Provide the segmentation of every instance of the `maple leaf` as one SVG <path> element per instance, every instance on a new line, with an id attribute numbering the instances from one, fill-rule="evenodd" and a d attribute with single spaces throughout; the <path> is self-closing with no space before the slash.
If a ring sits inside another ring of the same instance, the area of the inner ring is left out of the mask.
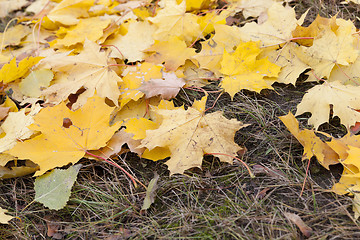
<path id="1" fill-rule="evenodd" d="M 123 72 L 124 76 L 122 80 L 124 81 L 119 84 L 120 89 L 121 93 L 120 102 L 120 107 L 122 107 L 126 104 L 131 100 L 137 101 L 145 95 L 140 91 L 140 87 L 146 82 L 153 78 L 157 79 L 162 77 L 161 69 L 164 67 L 147 62 L 143 62 L 145 63 L 138 64 L 135 69 L 129 67 Z"/>
<path id="2" fill-rule="evenodd" d="M 125 132 L 125 129 L 121 129 L 113 135 L 111 139 L 108 141 L 106 146 L 101 148 L 98 150 L 93 150 L 87 151 L 92 155 L 86 154 L 85 156 L 86 158 L 98 160 L 99 159 L 92 156 L 99 156 L 107 159 L 108 158 L 115 154 L 119 154 L 120 155 L 121 153 L 127 151 L 123 149 L 123 145 L 126 143 L 131 152 L 132 152 L 136 153 L 140 155 L 144 152 L 145 149 L 138 149 L 137 147 L 141 144 L 141 140 L 134 140 L 133 137 L 134 135 L 130 133 Z"/>
<path id="3" fill-rule="evenodd" d="M 42 132 L 41 134 L 27 141 L 19 142 L 8 153 L 21 159 L 29 159 L 40 166 L 40 170 L 35 173 L 35 177 L 41 175 L 47 171 L 56 167 L 60 167 L 69 163 L 75 163 L 83 157 L 88 150 L 95 150 L 105 146 L 107 141 L 111 138 L 114 133 L 119 127 L 122 122 L 116 122 L 113 126 L 109 127 L 109 117 L 114 108 L 106 105 L 103 98 L 96 96 L 88 99 L 87 103 L 80 109 L 73 111 L 69 110 L 64 102 L 52 107 L 44 108 L 34 117 L 35 123 L 29 127 L 30 130 Z M 64 121 L 70 123 L 69 127 Z"/>
<path id="4" fill-rule="evenodd" d="M 164 8 L 158 11 L 156 17 L 148 17 L 147 19 L 151 22 L 158 27 L 158 28 L 153 35 L 154 39 L 164 41 L 170 40 L 172 37 L 176 36 L 180 39 L 186 41 L 188 44 L 197 38 L 202 36 L 202 32 L 197 22 L 198 16 L 190 13 L 186 13 L 186 1 L 183 1 L 179 4 L 177 4 L 177 0 L 163 0 Z"/>
<path id="5" fill-rule="evenodd" d="M 307 159 L 311 159 L 311 157 L 316 156 L 319 163 L 327 169 L 329 169 L 329 165 L 331 165 L 339 163 L 338 158 L 339 160 L 339 155 L 326 143 L 321 140 L 313 131 L 308 129 L 300 130 L 299 127 L 298 122 L 293 114 L 290 112 L 285 116 L 279 117 L 280 119 L 288 129 L 302 145 L 304 149 L 302 156 L 303 160 Z"/>
<path id="6" fill-rule="evenodd" d="M 1 126 L 1 128 L 6 135 L 0 138 L 0 153 L 8 150 L 15 146 L 18 140 L 23 140 L 29 138 L 34 132 L 26 127 L 30 126 L 34 122 L 33 118 L 41 109 L 40 105 L 38 104 L 32 107 L 30 112 L 26 114 L 26 109 L 22 109 L 18 112 L 10 112 L 8 116 L 5 120 Z M 1 165 L 4 166 L 5 164 Z"/>
<path id="7" fill-rule="evenodd" d="M 9 13 L 13 11 L 21 8 L 27 4 L 28 4 L 28 1 L 26 0 L 1 0 L 0 3 L 0 18 L 2 18 L 6 17 Z"/>
<path id="8" fill-rule="evenodd" d="M 31 33 L 31 28 L 28 27 L 21 24 L 19 24 L 15 26 L 10 28 L 5 32 L 4 33 L 0 33 L 0 39 L 2 39 L 1 46 L 2 49 L 6 47 L 11 45 L 12 46 L 20 45 L 21 41 L 22 40 L 28 35 Z M 0 8 L 1 10 L 1 6 Z"/>
<path id="9" fill-rule="evenodd" d="M 336 32 L 339 27 L 336 22 L 336 16 L 335 16 L 331 18 L 324 18 L 319 15 L 318 15 L 314 21 L 307 27 L 298 26 L 292 31 L 293 38 L 299 38 L 295 40 L 294 41 L 304 46 L 312 46 L 314 38 L 319 38 L 324 35 L 325 31 L 331 31 Z"/>
<path id="10" fill-rule="evenodd" d="M 360 74 L 359 76 L 360 68 L 360 57 L 356 57 L 358 58 L 351 64 L 347 66 L 338 65 L 333 68 L 327 81 L 329 82 L 338 81 L 345 85 L 350 85 L 359 86 L 360 84 Z"/>
<path id="11" fill-rule="evenodd" d="M 250 17 L 258 17 L 263 13 L 267 11 L 276 1 L 274 0 L 244 0 L 240 1 L 236 0 L 231 0 L 229 1 L 230 5 L 229 7 L 230 11 L 234 8 L 237 12 L 242 11 L 242 13 L 245 19 L 249 18 Z"/>
<path id="12" fill-rule="evenodd" d="M 22 79 L 22 80 L 19 84 L 20 91 L 25 95 L 36 98 L 40 96 L 41 94 L 42 89 L 43 89 L 49 86 L 51 81 L 52 80 L 54 75 L 52 71 L 48 69 L 42 69 L 36 70 L 31 72 L 26 78 Z"/>
<path id="13" fill-rule="evenodd" d="M 102 20 L 98 17 L 91 17 L 93 18 L 80 19 L 77 25 L 67 30 L 64 37 L 56 39 L 49 43 L 52 48 L 58 48 L 63 46 L 68 47 L 74 45 L 78 43 L 84 43 L 85 39 L 87 39 L 94 42 L 103 36 L 103 30 L 110 24 L 111 20 Z M 61 33 L 64 34 L 64 32 Z"/>
<path id="14" fill-rule="evenodd" d="M 88 40 L 85 40 L 84 49 L 79 55 L 73 56 L 65 56 L 58 53 L 59 57 L 53 56 L 43 59 L 42 63 L 50 65 L 53 71 L 57 72 L 58 79 L 55 83 L 43 91 L 43 96 L 45 96 L 48 102 L 56 104 L 67 99 L 70 94 L 75 93 L 82 87 L 86 89 L 86 91 L 80 95 L 76 103 L 71 108 L 76 109 L 84 105 L 88 97 L 93 96 L 96 90 L 97 95 L 101 97 L 107 97 L 117 106 L 120 93 L 118 87 L 118 83 L 122 81 L 120 77 L 111 69 L 107 61 L 107 54 L 104 52 L 99 52 L 100 46 Z"/>
<path id="15" fill-rule="evenodd" d="M 110 57 L 122 59 L 128 59 L 129 62 L 133 62 L 140 61 L 144 59 L 145 55 L 143 51 L 151 46 L 155 42 L 151 35 L 153 34 L 156 28 L 148 22 L 144 21 L 145 22 L 131 22 L 128 27 L 128 32 L 123 36 L 119 34 L 114 37 L 116 38 L 106 41 L 105 44 L 109 45 L 113 45 L 116 47 L 111 47 L 112 51 Z"/>
<path id="16" fill-rule="evenodd" d="M 44 57 L 28 57 L 28 58 L 21 60 L 17 66 L 16 59 L 17 58 L 13 58 L 8 64 L 6 64 L 1 68 L 0 73 L 0 80 L 4 83 L 8 83 L 16 80 L 26 75 L 29 71 L 29 69 L 39 62 Z"/>
<path id="17" fill-rule="evenodd" d="M 156 41 L 150 48 L 146 49 L 146 52 L 155 52 L 144 60 L 158 64 L 165 62 L 164 65 L 167 71 L 175 71 L 179 66 L 184 64 L 186 59 L 189 59 L 196 54 L 195 49 L 191 48 L 187 48 L 185 42 L 179 39 L 179 38 L 175 36 L 170 38 L 168 41 Z"/>
<path id="18" fill-rule="evenodd" d="M 285 7 L 279 2 L 274 2 L 271 7 L 267 11 L 267 20 L 264 22 L 258 24 L 254 22 L 247 23 L 239 29 L 241 33 L 242 41 L 261 41 L 261 46 L 275 46 L 286 42 L 292 38 L 292 31 L 299 25 L 301 25 L 306 15 L 303 15 L 298 21 L 296 18 L 296 14 L 293 8 L 286 6 Z"/>
<path id="19" fill-rule="evenodd" d="M 342 124 L 348 129 L 357 122 L 360 122 L 360 113 L 355 109 L 360 109 L 360 99 L 359 95 L 360 87 L 342 85 L 340 82 L 333 81 L 335 82 L 325 82 L 324 84 L 316 86 L 307 91 L 299 105 L 298 103 L 296 115 L 299 115 L 306 112 L 311 112 L 312 116 L 309 119 L 309 124 L 314 125 L 315 130 L 323 123 L 328 122 L 331 108 L 333 112 L 333 116 L 338 116 Z"/>
<path id="20" fill-rule="evenodd" d="M 94 0 L 63 0 L 54 8 L 53 8 L 47 16 L 50 20 L 54 22 L 58 22 L 65 25 L 74 25 L 78 23 L 79 22 L 78 18 L 81 17 L 88 17 L 89 15 L 88 11 L 90 7 L 94 5 Z"/>
<path id="21" fill-rule="evenodd" d="M 182 173 L 186 170 L 193 167 L 197 167 L 201 168 L 202 158 L 205 153 L 223 153 L 232 156 L 236 156 L 237 152 L 242 148 L 233 142 L 235 132 L 241 128 L 247 126 L 236 120 L 229 120 L 224 117 L 221 112 L 216 112 L 205 115 L 201 112 L 193 108 L 186 110 L 180 108 L 175 110 L 165 110 L 159 109 L 155 112 L 162 116 L 163 120 L 158 129 L 146 131 L 146 136 L 139 147 L 145 147 L 150 150 L 158 146 L 163 147 L 169 147 L 171 154 L 171 158 L 166 162 L 171 174 Z M 231 163 L 233 158 L 228 156 L 219 156 L 220 161 Z"/>
<path id="22" fill-rule="evenodd" d="M 275 80 L 267 80 L 263 77 L 277 77 L 280 70 L 280 67 L 272 63 L 266 58 L 257 60 L 257 57 L 261 52 L 256 42 L 248 42 L 246 43 L 240 43 L 234 53 L 230 54 L 225 51 L 221 64 L 221 68 L 220 72 L 226 75 L 220 85 L 230 94 L 231 98 L 239 91 L 242 89 L 246 89 L 259 92 L 263 89 L 268 88 L 272 89 L 271 85 Z"/>
<path id="23" fill-rule="evenodd" d="M 277 65 L 282 67 L 278 77 L 276 81 L 280 83 L 291 84 L 295 85 L 296 81 L 301 73 L 302 73 L 310 67 L 298 58 L 296 54 L 296 50 L 299 46 L 295 43 L 290 42 L 282 48 L 276 51 L 270 51 L 265 54 L 269 59 L 269 60 Z"/>
<path id="24" fill-rule="evenodd" d="M 212 38 L 201 43 L 202 45 L 201 52 L 192 57 L 194 58 L 192 59 L 196 59 L 200 65 L 201 68 L 207 69 L 213 71 L 216 75 L 216 72 L 219 76 L 219 72 L 221 67 L 220 61 L 221 62 L 224 53 L 225 45 L 220 42 L 218 43 Z"/>
<path id="25" fill-rule="evenodd" d="M 175 97 L 178 93 L 181 88 L 185 85 L 185 81 L 181 78 L 178 78 L 174 72 L 166 72 L 162 71 L 162 78 L 156 78 L 158 79 L 153 78 L 148 81 L 144 82 L 140 87 L 139 90 L 146 94 L 146 98 L 148 98 L 159 95 L 164 99 L 168 100 Z"/>
<path id="26" fill-rule="evenodd" d="M 336 33 L 329 29 L 319 38 L 313 40 L 313 45 L 310 47 L 301 46 L 296 49 L 296 53 L 299 58 L 310 67 L 314 70 L 311 73 L 311 78 L 308 79 L 308 81 L 317 81 L 319 79 L 324 77 L 328 79 L 332 70 L 335 65 L 342 65 L 347 66 L 355 61 L 358 57 L 358 53 L 354 46 L 354 38 L 351 34 L 355 34 L 356 30 L 353 26 L 354 25 L 349 23 L 341 25 L 337 30 Z"/>

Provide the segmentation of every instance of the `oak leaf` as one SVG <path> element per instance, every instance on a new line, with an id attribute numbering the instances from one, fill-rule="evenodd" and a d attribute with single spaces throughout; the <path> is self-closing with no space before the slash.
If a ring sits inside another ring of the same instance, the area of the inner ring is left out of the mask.
<path id="1" fill-rule="evenodd" d="M 47 171 L 56 167 L 60 167 L 69 163 L 75 163 L 83 157 L 88 150 L 95 150 L 105 146 L 107 142 L 118 129 L 121 123 L 117 122 L 113 126 L 109 126 L 109 117 L 114 108 L 105 104 L 104 98 L 96 96 L 88 99 L 87 103 L 80 109 L 73 111 L 69 110 L 64 102 L 52 107 L 44 108 L 34 117 L 35 123 L 28 128 L 42 133 L 26 141 L 19 142 L 13 148 L 9 150 L 10 154 L 21 159 L 29 159 L 40 166 L 40 170 L 35 173 L 35 177 L 41 175 Z"/>
<path id="2" fill-rule="evenodd" d="M 246 125 L 234 119 L 229 120 L 224 117 L 221 112 L 216 112 L 205 115 L 201 112 L 193 108 L 186 110 L 182 109 L 170 110 L 157 110 L 156 112 L 164 118 L 158 129 L 146 131 L 146 136 L 139 147 L 145 147 L 150 150 L 158 146 L 163 147 L 169 147 L 171 154 L 171 158 L 166 162 L 171 174 L 181 173 L 190 168 L 197 167 L 201 168 L 202 158 L 205 153 L 221 153 L 233 156 L 242 148 L 233 142 L 234 138 L 235 132 Z M 220 161 L 225 162 L 232 163 L 232 157 L 220 155 Z"/>

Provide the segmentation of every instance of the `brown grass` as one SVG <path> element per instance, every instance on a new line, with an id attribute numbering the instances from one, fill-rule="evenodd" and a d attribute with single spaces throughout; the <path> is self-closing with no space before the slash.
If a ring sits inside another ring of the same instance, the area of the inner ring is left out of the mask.
<path id="1" fill-rule="evenodd" d="M 296 213 L 314 230 L 310 239 L 360 239 L 359 225 L 353 218 L 351 198 L 344 196 L 339 196 L 327 191 L 336 179 L 341 169 L 334 167 L 332 172 L 327 171 L 312 159 L 304 191 L 300 194 L 306 173 L 307 163 L 301 161 L 302 147 L 285 128 L 278 117 L 295 110 L 304 93 L 312 84 L 299 82 L 296 87 L 288 85 L 276 85 L 274 90 L 263 91 L 261 95 L 246 91 L 237 94 L 232 102 L 226 94 L 222 95 L 216 105 L 216 110 L 223 110 L 226 116 L 252 124 L 236 133 L 235 141 L 248 149 L 242 159 L 256 172 L 256 178 L 250 178 L 248 173 L 241 164 L 230 165 L 221 163 L 215 158 L 210 156 L 205 157 L 202 170 L 196 169 L 188 171 L 186 175 L 178 175 L 170 177 L 163 162 L 153 162 L 139 159 L 131 154 L 120 156 L 126 162 L 129 170 L 145 184 L 149 183 L 155 171 L 160 174 L 159 186 L 155 203 L 145 214 L 140 212 L 145 193 L 143 188 L 134 188 L 131 182 L 122 171 L 104 163 L 82 160 L 83 165 L 68 204 L 64 209 L 57 211 L 45 209 L 40 203 L 31 203 L 34 198 L 33 181 L 31 177 L 3 180 L 0 189 L 0 207 L 7 209 L 18 217 L 8 225 L 0 225 L 0 239 L 50 239 L 47 235 L 47 227 L 51 223 L 58 228 L 58 239 L 257 239 L 303 239 L 304 237 L 296 226 L 284 216 L 284 212 Z M 300 15 L 311 6 L 308 21 L 312 21 L 318 13 L 326 18 L 335 15 L 347 19 L 356 19 L 360 8 L 354 4 L 340 6 L 339 1 L 301 0 L 293 4 Z M 188 97 L 183 93 L 178 96 L 177 101 L 186 103 Z M 209 107 L 216 98 L 216 94 L 210 96 Z M 306 127 L 305 115 L 300 122 Z M 335 123 L 332 127 L 342 131 Z M 125 167 L 120 158 L 116 160 Z M 191 94 L 190 98 L 198 97 Z"/>

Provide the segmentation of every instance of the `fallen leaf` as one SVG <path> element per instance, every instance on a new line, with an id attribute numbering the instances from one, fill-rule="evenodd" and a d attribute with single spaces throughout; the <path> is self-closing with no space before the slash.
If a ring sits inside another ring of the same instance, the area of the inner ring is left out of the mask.
<path id="1" fill-rule="evenodd" d="M 163 0 L 164 8 L 158 11 L 155 17 L 149 17 L 148 20 L 158 27 L 153 36 L 155 40 L 168 41 L 175 37 L 181 40 L 183 40 L 187 43 L 191 42 L 197 38 L 202 36 L 202 32 L 198 23 L 197 24 L 198 16 L 191 13 L 186 13 L 186 1 L 182 1 L 179 5 L 176 0 Z"/>
<path id="2" fill-rule="evenodd" d="M 96 90 L 97 95 L 104 98 L 107 97 L 117 106 L 120 93 L 118 87 L 118 83 L 122 81 L 120 77 L 111 69 L 108 62 L 107 55 L 105 52 L 100 52 L 100 47 L 99 45 L 88 40 L 85 40 L 84 49 L 79 55 L 73 56 L 65 56 L 61 53 L 51 57 L 43 59 L 42 64 L 46 64 L 49 65 L 58 77 L 55 83 L 42 92 L 48 103 L 57 104 L 67 99 L 70 94 L 74 94 L 82 87 L 86 89 L 78 98 L 77 102 L 73 105 L 72 109 L 77 109 L 85 104 L 88 98 L 93 96 Z"/>
<path id="3" fill-rule="evenodd" d="M 26 127 L 31 125 L 34 121 L 33 117 L 42 109 L 38 103 L 32 107 L 30 112 L 26 114 L 26 109 L 22 109 L 18 112 L 10 112 L 8 116 L 4 122 L 1 126 L 1 129 L 7 134 L 0 139 L 0 153 L 8 150 L 15 146 L 18 140 L 24 140 L 30 137 L 34 132 Z"/>
<path id="4" fill-rule="evenodd" d="M 232 99 L 239 90 L 244 89 L 259 92 L 263 89 L 269 88 L 272 89 L 271 84 L 275 81 L 270 77 L 277 77 L 280 70 L 280 67 L 272 63 L 266 58 L 260 59 L 258 61 L 257 57 L 261 52 L 257 42 L 247 42 L 245 43 L 240 43 L 234 53 L 230 54 L 225 51 L 221 63 L 221 68 L 220 72 L 225 75 L 221 82 L 221 87 L 230 94 Z M 270 78 L 268 80 L 264 77 Z"/>
<path id="5" fill-rule="evenodd" d="M 204 115 L 204 113 L 192 108 L 185 110 L 180 108 L 175 110 L 165 110 L 159 109 L 155 112 L 162 116 L 163 120 L 158 129 L 146 131 L 146 138 L 142 140 L 142 144 L 138 147 L 145 147 L 150 150 L 158 146 L 163 147 L 169 147 L 171 154 L 171 158 L 166 163 L 168 166 L 171 175 L 177 173 L 182 173 L 186 170 L 193 167 L 201 167 L 202 160 L 205 153 L 214 153 L 227 154 L 226 156 L 222 155 L 214 155 L 219 157 L 222 162 L 232 163 L 233 159 L 231 156 L 236 156 L 237 151 L 242 148 L 233 142 L 235 132 L 245 126 L 247 126 L 238 121 L 233 119 L 229 120 L 224 117 L 221 112 L 216 112 Z"/>
<path id="6" fill-rule="evenodd" d="M 8 224 L 9 221 L 15 217 L 13 217 L 11 216 L 6 214 L 7 210 L 6 210 L 2 208 L 0 208 L 0 223 L 3 224 Z"/>
<path id="7" fill-rule="evenodd" d="M 296 214 L 291 213 L 287 212 L 284 212 L 285 217 L 297 226 L 305 237 L 310 237 L 312 235 L 313 231 L 309 226 L 307 226 L 305 222 Z"/>
<path id="8" fill-rule="evenodd" d="M 17 66 L 16 59 L 17 58 L 13 58 L 10 62 L 10 63 L 6 64 L 1 68 L 0 73 L 0 80 L 4 83 L 9 83 L 18 79 L 26 75 L 32 67 L 40 61 L 43 57 L 28 57 L 28 58 L 21 60 Z"/>
<path id="9" fill-rule="evenodd" d="M 144 211 L 150 208 L 151 204 L 154 203 L 156 194 L 156 191 L 158 187 L 157 182 L 159 178 L 159 176 L 155 171 L 154 176 L 149 183 L 146 191 L 146 195 L 142 206 L 141 211 Z"/>
<path id="10" fill-rule="evenodd" d="M 307 129 L 301 130 L 299 129 L 298 122 L 294 116 L 290 111 L 288 115 L 279 117 L 280 119 L 285 125 L 288 129 L 302 145 L 303 145 L 304 149 L 302 157 L 303 160 L 307 159 L 311 159 L 311 157 L 316 156 L 319 163 L 327 169 L 329 169 L 329 165 L 340 163 L 339 160 L 339 156 L 329 145 L 324 142 L 312 131 Z"/>
<path id="11" fill-rule="evenodd" d="M 185 82 L 182 78 L 178 78 L 174 72 L 166 72 L 162 71 L 162 78 L 153 79 L 155 78 L 153 78 L 148 81 L 144 82 L 140 87 L 139 90 L 144 93 L 145 93 L 146 98 L 151 98 L 151 97 L 159 95 L 164 99 L 168 100 L 174 98 L 185 84 Z"/>
<path id="12" fill-rule="evenodd" d="M 149 52 L 151 55 L 145 58 L 145 61 L 150 62 L 157 64 L 161 64 L 161 63 L 165 62 L 164 65 L 167 71 L 174 71 L 180 66 L 185 64 L 185 60 L 190 59 L 195 55 L 195 49 L 191 48 L 187 48 L 187 47 L 184 41 L 175 36 L 169 38 L 169 40 L 165 41 L 157 41 L 149 48 L 144 51 Z"/>
<path id="13" fill-rule="evenodd" d="M 39 177 L 37 177 L 34 183 L 35 197 L 34 201 L 40 202 L 50 209 L 58 210 L 64 207 L 68 201 L 71 193 L 71 189 L 77 177 L 79 171 L 83 164 L 78 164 L 73 166 L 72 166 L 65 170 L 61 169 L 56 169 Z"/>
<path id="14" fill-rule="evenodd" d="M 311 112 L 312 114 L 308 121 L 316 129 L 322 124 L 329 121 L 330 110 L 333 110 L 333 117 L 338 116 L 342 124 L 348 129 L 352 126 L 354 126 L 356 122 L 360 122 L 360 112 L 356 111 L 356 109 L 360 109 L 360 99 L 359 95 L 360 87 L 356 86 L 344 85 L 339 82 L 336 81 L 332 82 L 326 82 L 321 85 L 316 86 L 307 91 L 301 102 L 297 107 L 296 115 L 300 115 L 306 112 Z"/>
<path id="15" fill-rule="evenodd" d="M 29 159 L 40 166 L 40 170 L 35 173 L 35 177 L 41 175 L 47 171 L 56 167 L 61 167 L 70 163 L 75 163 L 83 157 L 88 150 L 96 150 L 105 146 L 107 141 L 113 136 L 114 132 L 118 130 L 121 122 L 116 122 L 113 126 L 109 127 L 109 117 L 114 108 L 106 105 L 104 99 L 97 96 L 88 99 L 87 103 L 80 109 L 73 111 L 69 110 L 63 102 L 53 107 L 48 107 L 43 109 L 34 117 L 35 123 L 30 126 L 30 130 L 42 132 L 41 134 L 22 142 L 18 142 L 8 153 L 21 159 Z M 63 127 L 64 118 L 68 118 L 72 121 L 72 125 L 68 128 Z"/>
<path id="16" fill-rule="evenodd" d="M 156 28 L 148 22 L 144 21 L 145 22 L 132 22 L 129 24 L 128 31 L 125 36 L 119 34 L 114 38 L 104 43 L 110 45 L 114 45 L 114 47 L 111 47 L 112 51 L 110 57 L 122 59 L 126 59 L 130 62 L 134 62 L 143 60 L 145 56 L 144 51 L 151 46 L 154 42 L 152 35 Z"/>

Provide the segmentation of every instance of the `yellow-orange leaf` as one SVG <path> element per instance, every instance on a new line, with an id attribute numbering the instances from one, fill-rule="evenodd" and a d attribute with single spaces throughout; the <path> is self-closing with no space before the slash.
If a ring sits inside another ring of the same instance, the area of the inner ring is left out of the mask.
<path id="1" fill-rule="evenodd" d="M 26 75 L 32 67 L 40 61 L 43 57 L 28 57 L 28 58 L 21 60 L 17 66 L 16 59 L 17 58 L 14 58 L 7 64 L 2 67 L 0 71 L 0 81 L 3 81 L 3 83 L 8 83 L 16 80 Z"/>
<path id="2" fill-rule="evenodd" d="M 40 166 L 40 170 L 36 172 L 36 176 L 41 175 L 47 171 L 56 167 L 60 167 L 70 163 L 75 163 L 83 157 L 88 150 L 95 150 L 105 146 L 107 141 L 112 137 L 115 131 L 117 131 L 121 123 L 117 122 L 113 126 L 109 126 L 110 113 L 115 109 L 105 104 L 105 99 L 97 96 L 88 99 L 87 103 L 80 109 L 73 111 L 69 110 L 63 102 L 57 106 L 46 108 L 34 117 L 35 123 L 28 128 L 41 132 L 41 134 L 29 140 L 17 143 L 15 147 L 9 150 L 10 154 L 21 159 L 29 159 Z"/>

